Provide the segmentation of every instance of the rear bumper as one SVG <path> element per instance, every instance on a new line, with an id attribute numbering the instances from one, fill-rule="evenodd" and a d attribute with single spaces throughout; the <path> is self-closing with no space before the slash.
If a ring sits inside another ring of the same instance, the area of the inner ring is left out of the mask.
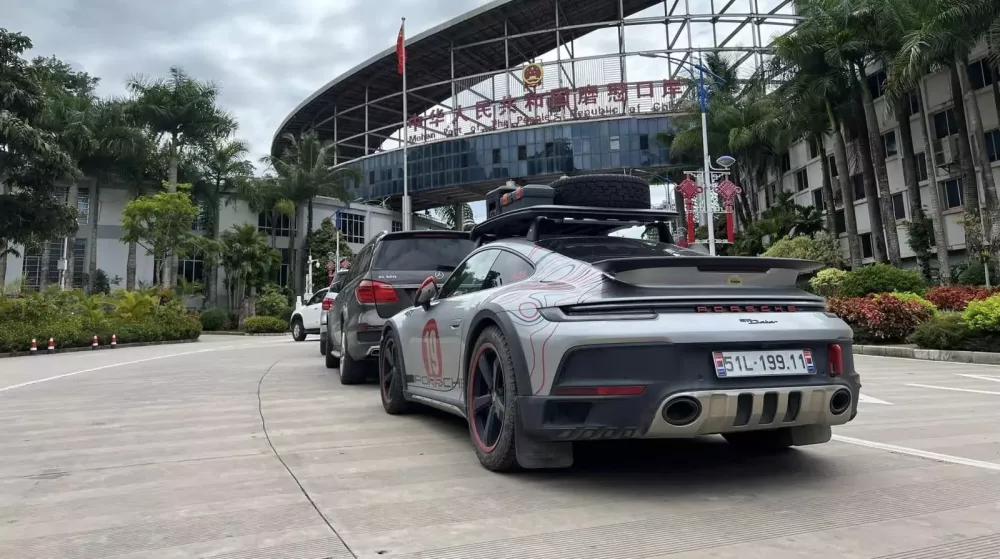
<path id="1" fill-rule="evenodd" d="M 348 350 L 351 356 L 355 360 L 373 359 L 378 357 L 381 341 L 382 329 L 387 319 L 382 318 L 374 310 L 364 312 L 359 318 L 359 322 L 347 326 L 347 340 Z"/>

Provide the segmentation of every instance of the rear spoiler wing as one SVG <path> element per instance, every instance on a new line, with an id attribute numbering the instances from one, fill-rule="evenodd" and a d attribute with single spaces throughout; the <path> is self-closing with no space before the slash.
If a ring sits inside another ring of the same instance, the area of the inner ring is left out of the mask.
<path id="1" fill-rule="evenodd" d="M 798 259 L 755 257 L 679 256 L 613 258 L 598 261 L 591 264 L 594 268 L 611 275 L 618 273 L 651 268 L 695 268 L 701 272 L 732 273 L 766 273 L 770 270 L 775 269 L 798 271 L 800 274 L 813 272 L 823 268 L 823 264 L 815 261 Z"/>

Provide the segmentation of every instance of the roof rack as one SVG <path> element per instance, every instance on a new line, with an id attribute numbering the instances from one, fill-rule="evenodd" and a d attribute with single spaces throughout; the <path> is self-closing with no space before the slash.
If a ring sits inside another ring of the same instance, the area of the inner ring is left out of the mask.
<path id="1" fill-rule="evenodd" d="M 678 214 L 674 211 L 646 209 L 626 209 L 594 207 L 547 205 L 537 205 L 500 214 L 477 225 L 471 232 L 473 240 L 486 238 L 495 239 L 515 237 L 525 237 L 532 242 L 539 240 L 543 233 L 566 235 L 605 235 L 618 229 L 666 222 L 677 218 Z"/>

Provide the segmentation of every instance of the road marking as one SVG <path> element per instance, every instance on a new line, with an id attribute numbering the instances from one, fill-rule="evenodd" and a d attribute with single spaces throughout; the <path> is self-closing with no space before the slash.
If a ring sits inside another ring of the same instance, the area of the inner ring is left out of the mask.
<path id="1" fill-rule="evenodd" d="M 996 382 L 1000 383 L 1000 377 L 996 377 L 983 375 L 965 374 L 957 374 L 957 376 L 965 377 L 980 380 Z"/>
<path id="2" fill-rule="evenodd" d="M 879 404 L 884 405 L 893 405 L 892 403 L 869 396 L 863 394 L 859 394 L 859 403 Z"/>
<path id="3" fill-rule="evenodd" d="M 996 471 L 1000 471 L 1000 463 L 987 462 L 911 448 L 876 442 L 837 435 L 833 435 L 832 439 L 843 443 L 918 457 L 925 458 L 932 460 Z"/>
<path id="4" fill-rule="evenodd" d="M 110 364 L 63 374 L 30 381 L 6 387 L 0 387 L 0 393 L 18 388 L 24 387 L 49 381 L 74 376 L 79 374 L 152 361 L 169 358 L 224 350 L 229 349 L 239 349 L 257 347 L 261 345 L 275 345 L 275 342 L 266 342 L 261 344 L 248 344 L 237 346 L 226 346 L 179 353 L 159 356 L 124 362 Z M 43 359 L 36 357 L 32 359 Z"/>
<path id="5" fill-rule="evenodd" d="M 950 391 L 981 394 L 990 395 L 1000 395 L 1000 392 L 957 388 L 937 386 L 933 385 L 915 384 L 907 384 L 906 386 L 941 390 Z"/>

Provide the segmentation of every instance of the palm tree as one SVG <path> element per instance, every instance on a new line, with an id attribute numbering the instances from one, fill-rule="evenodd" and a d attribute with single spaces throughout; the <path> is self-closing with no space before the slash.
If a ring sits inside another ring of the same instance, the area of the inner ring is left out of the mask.
<path id="1" fill-rule="evenodd" d="M 775 55 L 770 62 L 766 74 L 771 78 L 785 78 L 779 89 L 791 102 L 792 106 L 814 102 L 821 106 L 829 122 L 833 142 L 835 163 L 838 173 L 838 179 L 844 211 L 849 248 L 851 267 L 859 267 L 862 263 L 862 254 L 854 206 L 853 186 L 850 181 L 849 163 L 846 145 L 842 129 L 842 119 L 837 109 L 847 96 L 848 80 L 843 69 L 828 63 L 822 44 L 822 38 L 811 28 L 801 28 L 793 34 L 783 36 L 775 40 Z"/>
<path id="2" fill-rule="evenodd" d="M 203 179 L 198 186 L 197 195 L 205 202 L 208 209 L 211 233 L 211 238 L 218 243 L 221 233 L 221 209 L 223 204 L 227 205 L 239 199 L 240 185 L 250 181 L 254 171 L 254 166 L 247 158 L 250 152 L 249 145 L 241 140 L 228 140 L 216 138 L 206 144 L 197 154 L 203 175 Z M 215 304 L 217 297 L 218 279 L 218 267 L 213 265 L 206 268 L 204 304 Z"/>
<path id="3" fill-rule="evenodd" d="M 276 250 L 268 246 L 266 237 L 252 224 L 237 225 L 221 234 L 221 251 L 220 258 L 221 264 L 226 273 L 226 281 L 230 309 L 237 309 L 250 294 L 250 289 L 263 285 L 272 269 L 280 264 L 281 258 Z"/>
<path id="4" fill-rule="evenodd" d="M 448 228 L 461 231 L 467 231 L 472 229 L 476 225 L 472 208 L 468 203 L 458 203 L 435 208 L 435 212 L 438 218 L 447 225 Z"/>
<path id="5" fill-rule="evenodd" d="M 168 192 L 176 191 L 178 180 L 178 170 L 184 150 L 189 147 L 199 145 L 212 138 L 224 137 L 235 130 L 236 124 L 232 116 L 215 105 L 220 90 L 214 83 L 202 82 L 190 77 L 181 67 L 170 67 L 168 78 L 151 80 L 142 76 L 130 78 L 125 87 L 134 95 L 133 110 L 138 120 L 146 125 L 156 136 L 158 141 L 166 141 L 168 177 Z M 166 285 L 173 285 L 173 274 L 176 269 L 176 256 L 166 267 L 167 272 Z"/>
<path id="6" fill-rule="evenodd" d="M 292 202 L 295 208 L 291 229 L 290 260 L 291 264 L 290 281 L 292 288 L 301 290 L 299 271 L 304 269 L 309 248 L 309 239 L 307 234 L 304 248 L 301 257 L 297 257 L 295 242 L 298 231 L 299 210 L 304 204 L 307 209 L 306 228 L 310 233 L 313 229 L 313 201 L 316 196 L 324 196 L 338 199 L 346 205 L 351 201 L 347 190 L 349 181 L 360 181 L 360 172 L 350 167 L 333 168 L 336 161 L 336 149 L 332 141 L 320 139 L 316 133 L 311 131 L 298 138 L 291 134 L 282 135 L 289 147 L 279 156 L 265 156 L 262 160 L 275 175 L 277 188 L 281 193 L 281 197 Z"/>

